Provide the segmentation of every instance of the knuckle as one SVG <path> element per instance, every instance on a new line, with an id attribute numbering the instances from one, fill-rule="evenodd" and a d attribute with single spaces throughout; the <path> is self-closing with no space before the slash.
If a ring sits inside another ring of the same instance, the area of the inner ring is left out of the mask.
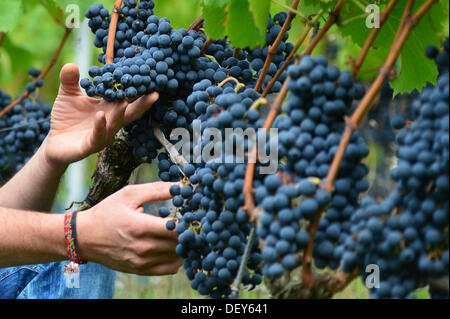
<path id="1" fill-rule="evenodd" d="M 134 273 L 139 274 L 145 272 L 145 271 L 147 268 L 147 263 L 141 258 L 134 258 L 131 262 L 131 266 L 133 270 Z"/>
<path id="2" fill-rule="evenodd" d="M 146 244 L 142 243 L 139 243 L 134 246 L 133 251 L 138 257 L 142 257 L 148 254 L 148 252 L 152 250 L 151 247 L 152 249 L 151 245 Z"/>
<path id="3" fill-rule="evenodd" d="M 128 198 L 132 198 L 134 194 L 135 194 L 137 190 L 137 186 L 135 185 L 128 185 L 123 188 L 123 194 Z"/>
<path id="4" fill-rule="evenodd" d="M 132 196 L 132 190 L 131 185 L 126 185 L 128 186 L 123 187 L 121 191 L 121 195 L 122 195 L 127 198 Z"/>

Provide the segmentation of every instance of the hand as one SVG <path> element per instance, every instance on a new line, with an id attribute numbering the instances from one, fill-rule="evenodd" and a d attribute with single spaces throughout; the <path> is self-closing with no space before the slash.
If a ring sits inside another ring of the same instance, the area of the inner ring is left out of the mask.
<path id="1" fill-rule="evenodd" d="M 94 99 L 82 94 L 79 84 L 79 74 L 78 67 L 74 64 L 66 64 L 62 69 L 60 75 L 61 84 L 51 113 L 51 129 L 44 144 L 47 158 L 50 162 L 66 165 L 78 161 L 91 154 L 99 151 L 112 142 L 117 131 L 125 125 L 139 118 L 158 98 L 157 92 L 142 97 L 130 104 L 126 101 L 116 102 L 108 102 L 102 99 Z"/>
<path id="2" fill-rule="evenodd" d="M 166 219 L 144 214 L 142 205 L 147 202 L 171 199 L 169 188 L 173 183 L 156 182 L 148 184 L 136 185 L 129 185 L 104 200 L 91 209 L 79 213 L 77 219 L 77 233 L 81 258 L 85 260 L 100 263 L 110 268 L 123 272 L 144 275 L 158 275 L 175 274 L 183 261 L 175 253 L 175 248 L 177 244 L 177 233 L 166 229 Z"/>

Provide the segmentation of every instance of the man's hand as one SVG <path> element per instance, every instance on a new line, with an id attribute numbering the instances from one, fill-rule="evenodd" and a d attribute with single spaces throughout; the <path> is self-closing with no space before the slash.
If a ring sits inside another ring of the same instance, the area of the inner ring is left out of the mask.
<path id="1" fill-rule="evenodd" d="M 166 229 L 166 219 L 143 214 L 143 203 L 171 199 L 169 188 L 173 183 L 156 182 L 148 184 L 127 186 L 104 200 L 89 210 L 79 213 L 77 219 L 77 233 L 80 249 L 80 255 L 82 259 L 99 263 L 118 271 L 143 275 L 158 275 L 175 274 L 183 261 L 175 253 L 175 248 L 177 244 L 177 233 Z"/>
<path id="2" fill-rule="evenodd" d="M 45 143 L 45 152 L 49 161 L 57 164 L 66 165 L 78 161 L 91 154 L 99 151 L 112 142 L 117 131 L 124 125 L 139 118 L 159 98 L 156 92 L 142 97 L 130 104 L 126 101 L 116 102 L 108 102 L 102 99 L 96 99 L 85 96 L 81 91 L 79 84 L 79 74 L 78 67 L 73 64 L 66 64 L 62 69 L 60 75 L 61 84 L 51 113 L 51 128 Z"/>

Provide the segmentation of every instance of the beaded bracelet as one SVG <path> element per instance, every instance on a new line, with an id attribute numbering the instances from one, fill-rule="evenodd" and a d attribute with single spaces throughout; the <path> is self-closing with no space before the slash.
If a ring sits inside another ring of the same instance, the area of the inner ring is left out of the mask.
<path id="1" fill-rule="evenodd" d="M 72 212 L 66 212 L 65 215 L 64 222 L 65 242 L 68 255 L 69 259 L 77 264 L 85 264 L 86 262 L 80 259 L 79 254 L 77 238 L 76 225 L 76 218 L 78 211 Z"/>

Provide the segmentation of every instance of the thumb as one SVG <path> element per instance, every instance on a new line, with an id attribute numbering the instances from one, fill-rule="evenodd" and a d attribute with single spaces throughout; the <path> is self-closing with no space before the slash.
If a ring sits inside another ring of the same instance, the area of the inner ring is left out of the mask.
<path id="1" fill-rule="evenodd" d="M 61 70 L 60 75 L 60 83 L 59 94 L 68 95 L 82 95 L 82 93 L 79 84 L 79 80 L 80 74 L 77 65 L 70 63 L 69 64 L 65 64 Z"/>

